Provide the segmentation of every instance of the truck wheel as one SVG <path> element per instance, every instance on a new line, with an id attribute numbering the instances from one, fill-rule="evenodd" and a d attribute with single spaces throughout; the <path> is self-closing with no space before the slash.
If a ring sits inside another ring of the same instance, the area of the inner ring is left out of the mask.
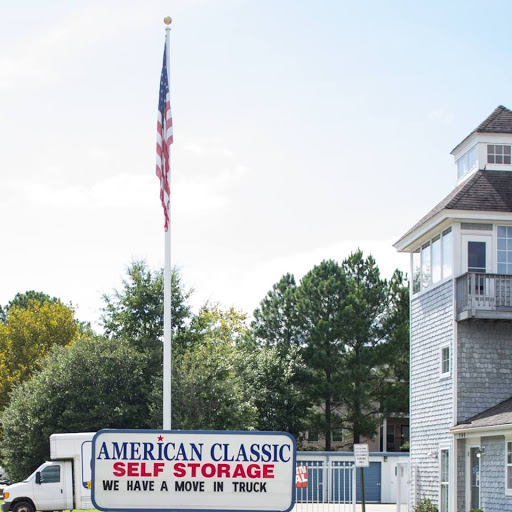
<path id="1" fill-rule="evenodd" d="M 34 508 L 32 504 L 28 502 L 17 502 L 12 508 L 12 512 L 34 512 Z"/>

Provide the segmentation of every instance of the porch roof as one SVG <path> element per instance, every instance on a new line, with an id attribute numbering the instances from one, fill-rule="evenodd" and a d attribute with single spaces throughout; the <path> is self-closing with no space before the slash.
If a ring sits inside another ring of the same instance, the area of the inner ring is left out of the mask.
<path id="1" fill-rule="evenodd" d="M 490 428 L 488 427 L 512 426 L 512 397 L 458 424 L 450 429 L 450 432 L 458 432 L 472 430 Z"/>

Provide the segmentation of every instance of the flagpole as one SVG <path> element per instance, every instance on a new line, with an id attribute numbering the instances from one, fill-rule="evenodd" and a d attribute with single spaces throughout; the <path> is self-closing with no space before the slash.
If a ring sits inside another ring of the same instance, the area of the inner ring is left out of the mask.
<path id="1" fill-rule="evenodd" d="M 164 329 L 163 352 L 163 430 L 171 430 L 171 424 L 172 410 L 171 406 L 172 402 L 172 377 L 171 373 L 172 363 L 171 334 L 171 282 L 172 278 L 171 263 L 171 231 L 169 222 L 165 235 L 164 293 Z M 168 82 L 170 86 L 170 26 L 172 19 L 169 17 L 164 18 L 166 37 L 165 42 L 166 46 L 167 72 Z M 170 211 L 170 200 L 169 203 L 169 218 L 171 218 Z"/>

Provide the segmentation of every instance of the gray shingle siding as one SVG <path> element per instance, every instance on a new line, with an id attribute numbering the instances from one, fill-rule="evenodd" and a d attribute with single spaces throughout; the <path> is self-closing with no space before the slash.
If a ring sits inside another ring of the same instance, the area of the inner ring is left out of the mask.
<path id="1" fill-rule="evenodd" d="M 474 320 L 466 322 L 460 322 L 457 327 L 458 349 L 458 389 L 457 422 L 461 422 L 511 397 L 512 393 L 512 323 L 507 321 L 489 321 Z"/>
<path id="2" fill-rule="evenodd" d="M 465 511 L 465 478 L 466 468 L 465 445 L 465 440 L 460 439 L 456 441 L 457 443 L 457 511 Z"/>
<path id="3" fill-rule="evenodd" d="M 481 445 L 485 447 L 485 454 L 481 459 L 481 463 L 480 504 L 481 508 L 487 511 L 508 511 L 512 510 L 512 496 L 505 496 L 505 440 L 503 436 L 496 436 L 494 437 L 485 437 L 481 439 Z"/>
<path id="4" fill-rule="evenodd" d="M 411 445 L 411 464 L 416 467 L 419 485 L 414 494 L 419 499 L 427 496 L 438 503 L 439 487 L 439 462 L 428 452 L 437 453 L 440 443 L 451 443 L 453 437 L 446 431 L 454 425 L 453 410 L 453 389 L 452 382 L 453 374 L 448 378 L 440 378 L 440 348 L 449 344 L 451 354 L 453 354 L 453 333 L 454 321 L 453 298 L 453 281 L 448 281 L 412 298 L 411 305 L 411 421 L 410 425 Z"/>

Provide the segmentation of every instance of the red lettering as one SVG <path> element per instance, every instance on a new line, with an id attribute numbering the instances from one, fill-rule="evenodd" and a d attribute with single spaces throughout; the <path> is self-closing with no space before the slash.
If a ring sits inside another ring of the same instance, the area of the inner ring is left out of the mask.
<path id="1" fill-rule="evenodd" d="M 247 476 L 250 478 L 260 478 L 261 476 L 261 471 L 259 465 L 255 464 L 252 464 L 247 467 Z"/>
<path id="2" fill-rule="evenodd" d="M 138 469 L 139 464 L 135 462 L 129 462 L 127 465 L 128 469 L 127 474 L 129 477 L 135 477 L 139 476 Z"/>
<path id="3" fill-rule="evenodd" d="M 146 471 L 146 463 L 144 462 L 145 463 L 141 463 L 141 471 L 140 476 L 143 477 L 148 477 L 152 476 L 152 473 Z"/>
<path id="4" fill-rule="evenodd" d="M 274 465 L 272 464 L 263 464 L 263 478 L 274 478 Z"/>
<path id="5" fill-rule="evenodd" d="M 240 477 L 245 478 L 246 476 L 244 468 L 245 467 L 241 464 L 237 464 L 234 469 L 232 477 L 235 478 Z"/>
<path id="6" fill-rule="evenodd" d="M 165 463 L 155 463 L 154 465 L 153 476 L 157 477 L 163 471 L 165 467 Z"/>
<path id="7" fill-rule="evenodd" d="M 179 478 L 187 476 L 186 475 L 186 465 L 187 464 L 179 462 L 181 463 L 176 463 L 174 466 L 174 476 Z"/>
<path id="8" fill-rule="evenodd" d="M 215 476 L 216 472 L 216 466 L 213 464 L 209 463 L 202 465 L 201 472 L 203 477 L 208 478 Z"/>
<path id="9" fill-rule="evenodd" d="M 123 462 L 115 462 L 113 466 L 114 472 L 113 470 L 113 475 L 119 477 L 125 476 L 125 466 Z"/>
<path id="10" fill-rule="evenodd" d="M 197 468 L 201 466 L 200 465 L 199 463 L 189 463 L 188 465 L 191 469 L 191 477 L 196 477 L 197 475 Z"/>
<path id="11" fill-rule="evenodd" d="M 227 478 L 231 477 L 230 476 L 230 465 L 228 464 L 222 463 L 217 465 L 217 477 L 220 478 L 224 476 Z"/>

